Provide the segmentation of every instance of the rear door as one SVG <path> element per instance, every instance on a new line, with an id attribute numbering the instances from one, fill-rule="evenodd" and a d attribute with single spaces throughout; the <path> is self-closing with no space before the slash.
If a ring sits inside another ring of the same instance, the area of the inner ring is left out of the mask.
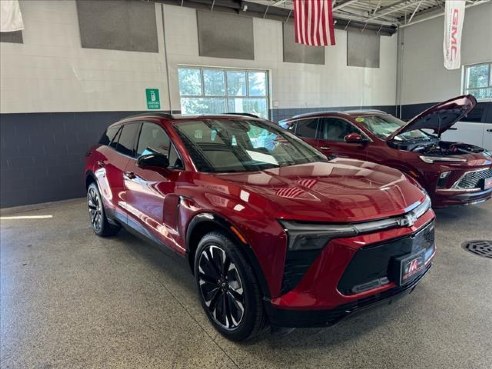
<path id="1" fill-rule="evenodd" d="M 109 144 L 100 149 L 101 156 L 96 163 L 97 169 L 95 173 L 99 184 L 102 195 L 105 201 L 106 211 L 111 212 L 110 216 L 117 219 L 122 223 L 126 223 L 127 218 L 126 213 L 124 174 L 125 169 L 133 153 L 137 133 L 139 128 L 138 124 L 132 123 L 125 123 L 117 127 L 118 131 Z"/>
<path id="2" fill-rule="evenodd" d="M 127 220 L 127 205 L 126 198 L 125 175 L 124 173 L 128 163 L 134 154 L 136 140 L 139 129 L 139 122 L 132 122 L 123 124 L 117 136 L 117 142 L 112 142 L 111 146 L 114 150 L 109 154 L 106 168 L 108 179 L 112 192 L 112 201 L 115 207 L 115 212 L 114 217 L 125 224 Z"/>
<path id="3" fill-rule="evenodd" d="M 296 135 L 301 138 L 306 142 L 315 147 L 317 147 L 319 144 L 317 137 L 318 137 L 318 118 L 307 118 L 305 119 L 301 119 L 297 121 L 291 126 L 289 130 L 294 132 Z"/>
<path id="4" fill-rule="evenodd" d="M 151 122 L 142 122 L 134 157 L 127 164 L 125 172 L 126 199 L 128 210 L 128 224 L 147 237 L 159 243 L 175 249 L 179 252 L 185 252 L 180 246 L 178 227 L 178 208 L 180 201 L 179 197 L 175 193 L 176 183 L 183 172 L 183 163 L 165 130 L 159 124 Z M 149 168 L 142 168 L 138 166 L 138 157 L 155 152 L 167 155 L 170 165 L 166 168 L 155 167 Z"/>
<path id="5" fill-rule="evenodd" d="M 333 154 L 339 157 L 356 158 L 354 159 L 366 160 L 367 148 L 370 143 L 347 143 L 344 138 L 349 134 L 354 133 L 358 133 L 364 138 L 368 138 L 365 134 L 351 123 L 343 119 L 335 117 L 323 117 L 319 119 L 320 147 L 321 151 L 326 154 Z"/>

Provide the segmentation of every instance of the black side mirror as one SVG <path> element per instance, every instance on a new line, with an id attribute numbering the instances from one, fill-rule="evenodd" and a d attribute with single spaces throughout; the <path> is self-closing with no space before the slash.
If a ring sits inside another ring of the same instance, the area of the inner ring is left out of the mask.
<path id="1" fill-rule="evenodd" d="M 153 153 L 151 154 L 143 155 L 138 158 L 137 161 L 137 165 L 142 168 L 151 167 L 160 167 L 165 168 L 169 167 L 169 161 L 166 155 L 159 153 Z"/>

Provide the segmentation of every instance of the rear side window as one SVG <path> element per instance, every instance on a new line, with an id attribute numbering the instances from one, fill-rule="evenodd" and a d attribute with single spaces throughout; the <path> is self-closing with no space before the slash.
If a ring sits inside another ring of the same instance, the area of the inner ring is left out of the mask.
<path id="1" fill-rule="evenodd" d="M 301 120 L 296 123 L 296 135 L 307 138 L 316 138 L 317 132 L 318 123 L 318 119 L 317 118 L 315 119 L 311 119 Z"/>
<path id="2" fill-rule="evenodd" d="M 116 150 L 121 153 L 133 157 L 135 153 L 134 147 L 136 139 L 140 125 L 137 123 L 131 123 L 123 125 L 121 133 L 119 137 L 117 147 L 116 145 Z"/>
<path id="3" fill-rule="evenodd" d="M 99 144 L 108 146 L 115 137 L 117 132 L 120 127 L 121 126 L 110 126 L 112 127 L 108 127 L 102 136 L 99 142 Z"/>

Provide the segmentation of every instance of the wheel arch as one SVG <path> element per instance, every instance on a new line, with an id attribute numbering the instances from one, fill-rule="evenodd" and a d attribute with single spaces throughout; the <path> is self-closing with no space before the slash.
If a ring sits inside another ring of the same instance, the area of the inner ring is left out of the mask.
<path id="1" fill-rule="evenodd" d="M 230 228 L 234 225 L 225 218 L 213 213 L 201 213 L 194 216 L 192 220 L 190 221 L 186 231 L 186 244 L 188 263 L 193 274 L 194 272 L 194 262 L 196 250 L 201 239 L 207 234 L 214 231 L 220 231 L 226 233 L 236 244 L 245 246 L 237 249 L 243 253 L 252 269 L 258 283 L 263 296 L 266 298 L 270 298 L 270 292 L 267 283 L 255 254 L 250 245 L 242 241 Z"/>
<path id="2" fill-rule="evenodd" d="M 91 171 L 87 171 L 85 175 L 85 185 L 86 191 L 91 183 L 95 183 L 97 184 L 96 178 L 93 172 Z"/>

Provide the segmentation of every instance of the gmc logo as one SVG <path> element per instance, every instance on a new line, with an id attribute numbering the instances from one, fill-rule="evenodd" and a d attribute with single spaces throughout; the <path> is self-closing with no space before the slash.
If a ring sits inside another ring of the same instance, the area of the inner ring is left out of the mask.
<path id="1" fill-rule="evenodd" d="M 453 9 L 452 17 L 451 32 L 451 57 L 454 61 L 458 52 L 458 43 L 457 36 L 458 30 L 459 14 L 459 10 L 457 9 Z"/>

